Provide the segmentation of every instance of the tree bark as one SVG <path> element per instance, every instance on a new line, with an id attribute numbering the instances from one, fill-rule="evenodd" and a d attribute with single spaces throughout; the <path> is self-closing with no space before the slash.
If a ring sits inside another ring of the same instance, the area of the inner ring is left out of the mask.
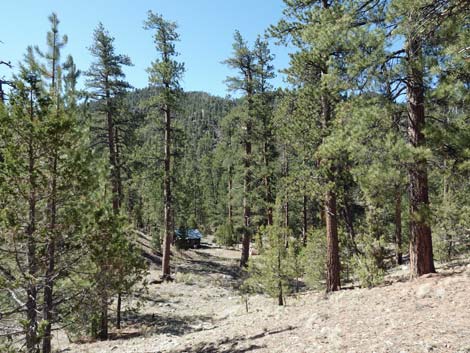
<path id="1" fill-rule="evenodd" d="M 120 290 L 118 294 L 117 301 L 116 324 L 116 328 L 119 329 L 121 328 L 121 313 L 122 299 L 122 295 Z"/>
<path id="2" fill-rule="evenodd" d="M 170 109 L 167 104 L 164 109 L 164 124 L 165 128 L 164 147 L 164 233 L 163 248 L 162 271 L 162 279 L 166 280 L 171 278 L 170 275 L 170 247 L 172 240 L 172 224 L 171 217 L 172 213 L 171 206 L 172 201 L 171 188 L 171 174 L 170 176 L 171 168 L 171 153 L 171 114 Z"/>
<path id="3" fill-rule="evenodd" d="M 108 338 L 108 299 L 107 288 L 102 288 L 100 295 L 100 301 L 101 299 L 100 308 L 101 309 L 100 316 L 100 325 L 99 329 L 98 336 L 100 340 L 107 340 Z"/>
<path id="4" fill-rule="evenodd" d="M 325 212 L 326 220 L 327 242 L 327 276 L 326 291 L 328 292 L 340 290 L 340 270 L 339 249 L 339 245 L 337 227 L 337 215 L 336 196 L 333 191 L 327 191 L 325 198 Z"/>
<path id="5" fill-rule="evenodd" d="M 325 204 L 324 202 L 327 238 L 327 276 L 326 291 L 328 292 L 340 290 L 340 271 L 339 246 L 337 224 L 337 214 L 336 195 L 333 190 L 328 190 L 325 195 Z M 327 127 L 331 119 L 331 111 L 330 100 L 325 92 L 321 97 L 321 104 L 324 128 Z M 330 182 L 333 181 L 333 176 L 330 176 Z M 333 171 L 329 170 L 329 174 Z"/>
<path id="6" fill-rule="evenodd" d="M 431 229 L 428 222 L 427 215 L 429 208 L 428 185 L 427 167 L 425 158 L 421 158 L 412 164 L 409 169 L 409 173 L 410 185 L 409 189 L 410 195 L 410 267 L 411 277 L 417 277 L 429 273 L 435 272 L 433 257 L 432 240 Z M 410 142 L 413 147 L 420 147 L 424 145 L 425 139 L 423 132 L 425 125 L 424 94 L 422 47 L 421 39 L 415 34 L 408 36 L 407 43 L 408 69 L 407 87 L 408 105 L 408 134 Z"/>

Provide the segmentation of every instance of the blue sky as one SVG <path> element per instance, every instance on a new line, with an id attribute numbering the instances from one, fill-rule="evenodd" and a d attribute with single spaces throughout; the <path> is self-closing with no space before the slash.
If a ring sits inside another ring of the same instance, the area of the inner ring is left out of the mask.
<path id="1" fill-rule="evenodd" d="M 250 43 L 271 24 L 275 24 L 282 16 L 283 0 L 103 0 L 16 0 L 12 1 L 0 0 L 0 11 L 2 18 L 2 30 L 0 36 L 0 60 L 10 60 L 15 66 L 21 59 L 27 46 L 33 44 L 44 48 L 46 33 L 50 27 L 47 18 L 52 11 L 57 13 L 60 20 L 60 32 L 69 36 L 69 43 L 62 54 L 72 54 L 80 69 L 86 70 L 90 64 L 91 58 L 87 49 L 91 44 L 93 29 L 101 21 L 115 39 L 116 52 L 129 55 L 135 66 L 126 70 L 127 79 L 134 87 L 141 88 L 147 86 L 147 74 L 145 70 L 156 56 L 150 32 L 143 30 L 142 25 L 148 10 L 160 13 L 167 19 L 178 22 L 181 40 L 177 45 L 177 50 L 181 53 L 179 60 L 185 62 L 186 72 L 182 84 L 185 91 L 202 90 L 217 95 L 224 96 L 228 93 L 223 81 L 231 71 L 220 62 L 231 55 L 234 30 L 238 29 Z M 276 57 L 274 64 L 277 70 L 288 66 L 288 48 L 273 46 L 271 48 Z M 279 73 L 272 83 L 276 86 L 283 85 L 283 76 Z M 0 76 L 9 75 L 5 68 L 0 68 Z"/>

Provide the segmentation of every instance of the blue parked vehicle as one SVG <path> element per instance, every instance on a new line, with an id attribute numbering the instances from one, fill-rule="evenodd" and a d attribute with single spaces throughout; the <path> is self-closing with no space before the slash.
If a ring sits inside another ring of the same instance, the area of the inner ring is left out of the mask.
<path id="1" fill-rule="evenodd" d="M 202 233 L 197 229 L 190 229 L 182 230 L 184 229 L 179 229 L 175 231 L 175 236 L 174 241 L 177 247 L 184 249 L 194 248 L 194 249 L 202 247 L 201 246 Z"/>

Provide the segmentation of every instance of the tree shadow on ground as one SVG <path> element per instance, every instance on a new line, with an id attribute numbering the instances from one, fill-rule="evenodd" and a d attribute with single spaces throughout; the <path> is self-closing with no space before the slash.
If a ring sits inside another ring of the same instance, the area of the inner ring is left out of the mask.
<path id="1" fill-rule="evenodd" d="M 199 251 L 194 252 L 198 255 L 199 259 L 188 259 L 186 264 L 182 264 L 178 266 L 178 272 L 196 274 L 201 275 L 205 275 L 216 274 L 228 276 L 234 279 L 238 278 L 241 272 L 240 267 L 233 261 L 229 261 L 225 258 Z"/>
<path id="2" fill-rule="evenodd" d="M 297 327 L 289 326 L 288 327 L 270 331 L 263 331 L 257 334 L 250 336 L 236 336 L 231 338 L 227 337 L 220 339 L 215 342 L 203 342 L 187 347 L 171 351 L 171 353 L 241 353 L 254 351 L 259 349 L 266 348 L 266 344 L 257 344 L 252 342 L 264 337 L 293 330 Z"/>
<path id="3" fill-rule="evenodd" d="M 466 271 L 465 266 L 470 264 L 470 259 L 461 259 L 457 258 L 457 259 L 450 261 L 446 263 L 438 264 L 441 266 L 437 266 L 436 273 L 429 273 L 421 276 L 416 279 L 437 278 L 444 278 L 451 277 L 462 274 Z M 388 286 L 392 285 L 396 283 L 402 283 L 409 282 L 414 279 L 410 277 L 410 273 L 407 272 L 400 275 L 396 275 L 388 278 L 385 278 L 383 283 L 378 286 Z"/>
<path id="4" fill-rule="evenodd" d="M 158 265 L 156 266 L 161 266 L 162 262 L 161 256 L 156 255 L 146 251 L 142 250 L 141 253 L 144 258 L 151 264 Z"/>
<path id="5" fill-rule="evenodd" d="M 204 329 L 204 324 L 212 324 L 212 317 L 203 315 L 180 315 L 173 312 L 167 315 L 145 314 L 138 314 L 125 318 L 125 323 L 130 327 L 145 327 L 145 333 L 143 329 L 139 329 L 139 335 L 146 334 L 168 334 L 174 336 L 180 336 L 197 331 L 200 331 Z"/>

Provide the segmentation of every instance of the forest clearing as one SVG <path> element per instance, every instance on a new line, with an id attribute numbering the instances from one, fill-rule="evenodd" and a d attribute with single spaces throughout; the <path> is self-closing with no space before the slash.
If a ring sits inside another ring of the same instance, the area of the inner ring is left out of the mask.
<path id="1" fill-rule="evenodd" d="M 328 295 L 322 291 L 305 291 L 288 296 L 285 306 L 278 306 L 274 299 L 261 295 L 249 296 L 247 313 L 244 299 L 237 289 L 239 271 L 238 267 L 239 251 L 223 249 L 214 245 L 175 255 L 175 281 L 149 285 L 148 292 L 143 297 L 143 306 L 137 315 L 124 318 L 126 328 L 117 332 L 111 341 L 67 345 L 67 338 L 61 335 L 53 340 L 59 352 L 102 353 L 108 352 L 121 353 L 141 352 L 146 353 L 234 353 L 249 352 L 272 353 L 276 352 L 309 353 L 406 353 L 470 353 L 470 308 L 468 304 L 470 283 L 470 257 L 437 267 L 440 273 L 409 282 L 407 266 L 395 269 L 386 278 L 384 285 L 371 289 L 350 288 Z M 160 267 L 152 264 L 148 281 L 158 278 Z"/>

